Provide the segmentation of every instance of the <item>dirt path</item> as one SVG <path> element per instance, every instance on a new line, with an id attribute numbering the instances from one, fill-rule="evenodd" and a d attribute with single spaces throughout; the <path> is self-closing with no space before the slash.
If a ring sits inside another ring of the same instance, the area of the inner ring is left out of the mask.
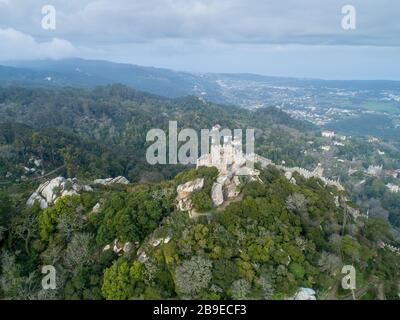
<path id="1" fill-rule="evenodd" d="M 332 288 L 328 295 L 323 299 L 326 300 L 337 300 L 337 299 L 336 295 L 339 287 L 339 283 L 337 281 L 334 286 Z"/>
<path id="2" fill-rule="evenodd" d="M 384 291 L 384 284 L 382 283 L 378 285 L 378 299 L 381 300 L 386 300 L 385 294 Z"/>
<path id="3" fill-rule="evenodd" d="M 57 168 L 53 170 L 42 176 L 41 176 L 23 181 L 26 182 L 39 181 L 51 175 L 52 175 L 57 172 L 64 168 L 65 168 L 64 164 L 63 166 Z M 5 185 L 10 184 L 15 182 L 13 181 L 0 181 L 0 185 Z"/>
<path id="4" fill-rule="evenodd" d="M 31 181 L 35 181 L 40 180 L 49 176 L 59 171 L 65 167 L 64 165 L 60 167 L 59 167 L 44 175 L 30 180 Z"/>
<path id="5" fill-rule="evenodd" d="M 356 290 L 350 294 L 343 298 L 343 300 L 358 300 L 364 296 L 367 292 L 371 284 L 369 284 L 365 286 L 357 290 Z"/>

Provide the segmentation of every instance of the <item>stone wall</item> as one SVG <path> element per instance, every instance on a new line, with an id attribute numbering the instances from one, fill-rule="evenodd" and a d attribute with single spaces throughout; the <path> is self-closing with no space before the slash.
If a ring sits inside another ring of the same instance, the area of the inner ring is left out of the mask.
<path id="1" fill-rule="evenodd" d="M 316 170 L 312 172 L 304 168 L 298 167 L 292 167 L 292 168 L 281 165 L 277 165 L 274 163 L 269 159 L 262 157 L 258 155 L 255 155 L 255 160 L 258 164 L 259 162 L 263 168 L 265 168 L 270 165 L 274 166 L 276 168 L 285 172 L 285 173 L 289 173 L 293 175 L 296 172 L 302 176 L 307 179 L 313 178 L 317 178 L 324 182 L 325 185 L 332 186 L 336 187 L 339 191 L 343 191 L 345 190 L 343 186 L 337 181 L 331 180 L 333 179 L 326 178 L 322 175 L 320 170 Z"/>

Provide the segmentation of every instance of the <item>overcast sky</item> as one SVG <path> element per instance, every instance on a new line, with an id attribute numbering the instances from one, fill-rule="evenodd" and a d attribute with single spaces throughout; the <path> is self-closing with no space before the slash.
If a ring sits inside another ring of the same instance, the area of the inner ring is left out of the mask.
<path id="1" fill-rule="evenodd" d="M 400 79 L 400 1 L 392 0 L 176 0 L 0 0 L 0 60 L 31 59 L 78 57 L 113 61 L 199 72 L 245 72 L 272 75 L 337 79 Z M 43 30 L 42 25 L 42 6 L 52 4 L 57 11 L 56 30 Z M 344 30 L 341 25 L 343 5 L 352 4 L 356 9 L 356 30 Z"/>

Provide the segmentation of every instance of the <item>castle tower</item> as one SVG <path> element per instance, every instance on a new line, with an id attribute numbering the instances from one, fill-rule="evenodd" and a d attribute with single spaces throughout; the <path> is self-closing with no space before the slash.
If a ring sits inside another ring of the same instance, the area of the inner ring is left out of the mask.
<path id="1" fill-rule="evenodd" d="M 232 142 L 232 137 L 224 136 L 223 153 L 223 164 L 227 165 L 231 165 L 233 163 L 234 159 L 234 152 Z"/>
<path id="2" fill-rule="evenodd" d="M 221 150 L 220 141 L 216 141 L 218 140 L 217 137 L 219 137 L 219 131 L 221 127 L 218 125 L 216 125 L 212 128 L 211 133 L 211 153 L 210 151 L 211 156 L 211 160 L 212 164 L 217 165 L 220 163 L 221 154 Z"/>
<path id="3" fill-rule="evenodd" d="M 243 158 L 242 143 L 243 142 L 236 139 L 235 138 L 232 142 L 232 145 L 234 156 L 236 159 Z"/>
<path id="4" fill-rule="evenodd" d="M 324 172 L 324 168 L 323 168 L 321 163 L 320 162 L 314 171 L 314 175 L 315 174 L 319 176 L 322 177 Z"/>

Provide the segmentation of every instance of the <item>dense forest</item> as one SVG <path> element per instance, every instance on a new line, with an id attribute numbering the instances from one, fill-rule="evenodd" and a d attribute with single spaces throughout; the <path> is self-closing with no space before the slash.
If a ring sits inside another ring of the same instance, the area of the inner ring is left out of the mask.
<path id="1" fill-rule="evenodd" d="M 397 298 L 400 257 L 396 254 L 377 247 L 378 241 L 391 241 L 389 226 L 381 220 L 371 219 L 354 220 L 342 209 L 336 206 L 333 194 L 338 193 L 334 189 L 322 188 L 318 180 L 305 180 L 296 175 L 298 185 L 293 185 L 276 169 L 270 168 L 262 171 L 261 182 L 247 182 L 242 187 L 243 201 L 231 203 L 223 210 L 210 209 L 206 215 L 191 220 L 188 214 L 174 210 L 175 189 L 179 183 L 195 176 L 215 177 L 213 169 L 185 172 L 169 182 L 113 188 L 102 188 L 78 196 L 61 198 L 55 206 L 42 210 L 38 207 L 27 208 L 17 215 L 13 215 L 7 196 L 2 195 L 1 217 L 12 220 L 4 241 L 1 260 L 3 270 L 0 280 L 3 298 L 20 299 L 162 299 L 177 298 L 216 299 L 280 299 L 292 297 L 299 287 L 313 287 L 321 298 L 346 298 L 350 293 L 338 288 L 341 267 L 347 264 L 354 265 L 357 271 L 358 288 L 366 293 L 363 298 L 376 298 L 379 294 L 389 298 Z M 47 291 L 40 289 L 40 268 L 44 265 L 55 265 L 57 272 L 58 289 Z M 121 243 L 129 242 L 135 245 L 129 251 L 117 254 L 111 250 L 103 251 L 115 238 Z M 101 211 L 92 211 L 96 203 L 101 203 Z M 161 244 L 154 244 L 154 239 L 165 239 Z M 140 260 L 140 255 L 146 252 L 146 260 Z"/>
<path id="2" fill-rule="evenodd" d="M 341 196 L 336 189 L 323 187 L 319 180 L 296 177 L 297 185 L 290 183 L 281 172 L 271 167 L 261 171 L 260 182 L 244 181 L 241 187 L 241 198 L 222 208 L 214 208 L 209 194 L 216 175 L 215 169 L 193 169 L 182 166 L 150 166 L 145 162 L 146 134 L 152 128 L 168 129 L 168 121 L 178 121 L 178 128 L 208 129 L 218 122 L 223 127 L 235 129 L 256 128 L 256 152 L 278 163 L 314 169 L 320 160 L 318 154 L 304 151 L 310 149 L 309 140 L 321 145 L 315 127 L 293 119 L 285 113 L 273 108 L 252 111 L 205 102 L 196 97 L 168 99 L 141 92 L 119 85 L 88 90 L 68 88 L 52 89 L 14 88 L 0 88 L 0 242 L 1 254 L 0 297 L 10 299 L 187 299 L 282 299 L 292 297 L 300 287 L 314 288 L 319 298 L 347 298 L 350 293 L 339 288 L 341 267 L 347 264 L 354 265 L 357 271 L 358 294 L 367 300 L 382 297 L 398 299 L 399 255 L 378 246 L 382 242 L 396 244 L 391 228 L 380 215 L 355 219 L 344 209 L 335 203 L 335 197 Z M 93 191 L 61 198 L 54 205 L 44 209 L 26 206 L 26 201 L 41 183 L 58 176 L 77 178 L 83 183 L 92 184 L 94 179 L 121 176 L 129 178 L 131 184 L 120 186 L 93 186 Z M 176 186 L 199 177 L 206 179 L 204 190 L 193 194 L 192 201 L 201 215 L 195 219 L 175 208 Z M 40 285 L 42 265 L 55 265 L 57 272 L 57 290 L 43 290 Z M 377 198 L 384 196 L 382 184 L 370 179 L 356 200 L 372 195 Z M 383 203 L 393 213 L 389 220 L 397 227 L 400 215 L 397 198 L 394 196 Z M 104 250 L 109 246 L 123 246 L 127 243 L 132 244 L 128 251 Z M 342 157 L 359 151 L 355 146 Z"/>
<path id="3" fill-rule="evenodd" d="M 146 134 L 150 129 L 161 128 L 167 132 L 169 120 L 177 121 L 179 130 L 184 128 L 207 129 L 218 123 L 227 128 L 256 128 L 256 152 L 278 163 L 284 160 L 287 166 L 298 166 L 313 170 L 324 155 L 317 151 L 325 142 L 319 137 L 315 128 L 306 123 L 294 120 L 284 112 L 271 108 L 249 111 L 237 107 L 220 105 L 205 102 L 196 97 L 169 99 L 145 93 L 120 85 L 113 85 L 89 90 L 69 88 L 53 89 L 23 88 L 18 87 L 0 88 L 0 164 L 0 186 L 20 184 L 22 189 L 27 189 L 24 185 L 36 182 L 56 170 L 57 175 L 90 179 L 123 175 L 133 182 L 156 182 L 172 178 L 184 168 L 180 166 L 149 166 L 145 160 L 146 148 Z M 390 194 L 383 184 L 392 181 L 379 179 L 375 183 L 373 195 L 370 187 L 359 190 L 353 187 L 355 183 L 344 168 L 328 163 L 331 178 L 340 178 L 352 193 L 353 200 L 377 216 L 384 217 L 396 227 L 400 227 L 400 195 Z M 393 141 L 385 148 L 386 158 L 377 157 L 374 147 L 366 141 L 356 138 L 338 150 L 336 156 L 347 160 L 360 159 L 365 170 L 370 162 L 391 169 L 400 167 L 400 146 Z M 35 159 L 41 162 L 39 166 L 32 165 Z"/>
<path id="4" fill-rule="evenodd" d="M 2 165 L 0 173 L 0 182 L 7 172 L 13 173 L 11 167 L 18 163 L 25 163 L 33 156 L 43 160 L 43 165 L 50 170 L 64 164 L 70 176 L 105 174 L 110 175 L 122 173 L 132 181 L 151 178 L 155 175 L 159 178 L 173 177 L 159 168 L 145 168 L 146 133 L 151 129 L 158 128 L 168 131 L 168 121 L 178 121 L 178 129 L 191 128 L 198 130 L 211 128 L 217 122 L 227 128 L 236 129 L 257 128 L 257 147 L 259 153 L 266 155 L 275 160 L 285 157 L 304 165 L 310 164 L 314 165 L 315 161 L 304 155 L 297 140 L 305 140 L 313 134 L 309 125 L 294 120 L 284 113 L 275 109 L 263 109 L 254 113 L 236 107 L 219 105 L 204 102 L 195 97 L 168 99 L 144 93 L 119 85 L 115 85 L 88 90 L 67 88 L 55 89 L 0 88 L 0 146 L 2 150 L 0 158 Z M 101 163 L 93 163 L 93 156 Z M 113 156 L 113 161 L 109 161 L 110 152 Z M 107 163 L 112 167 L 106 169 Z"/>

